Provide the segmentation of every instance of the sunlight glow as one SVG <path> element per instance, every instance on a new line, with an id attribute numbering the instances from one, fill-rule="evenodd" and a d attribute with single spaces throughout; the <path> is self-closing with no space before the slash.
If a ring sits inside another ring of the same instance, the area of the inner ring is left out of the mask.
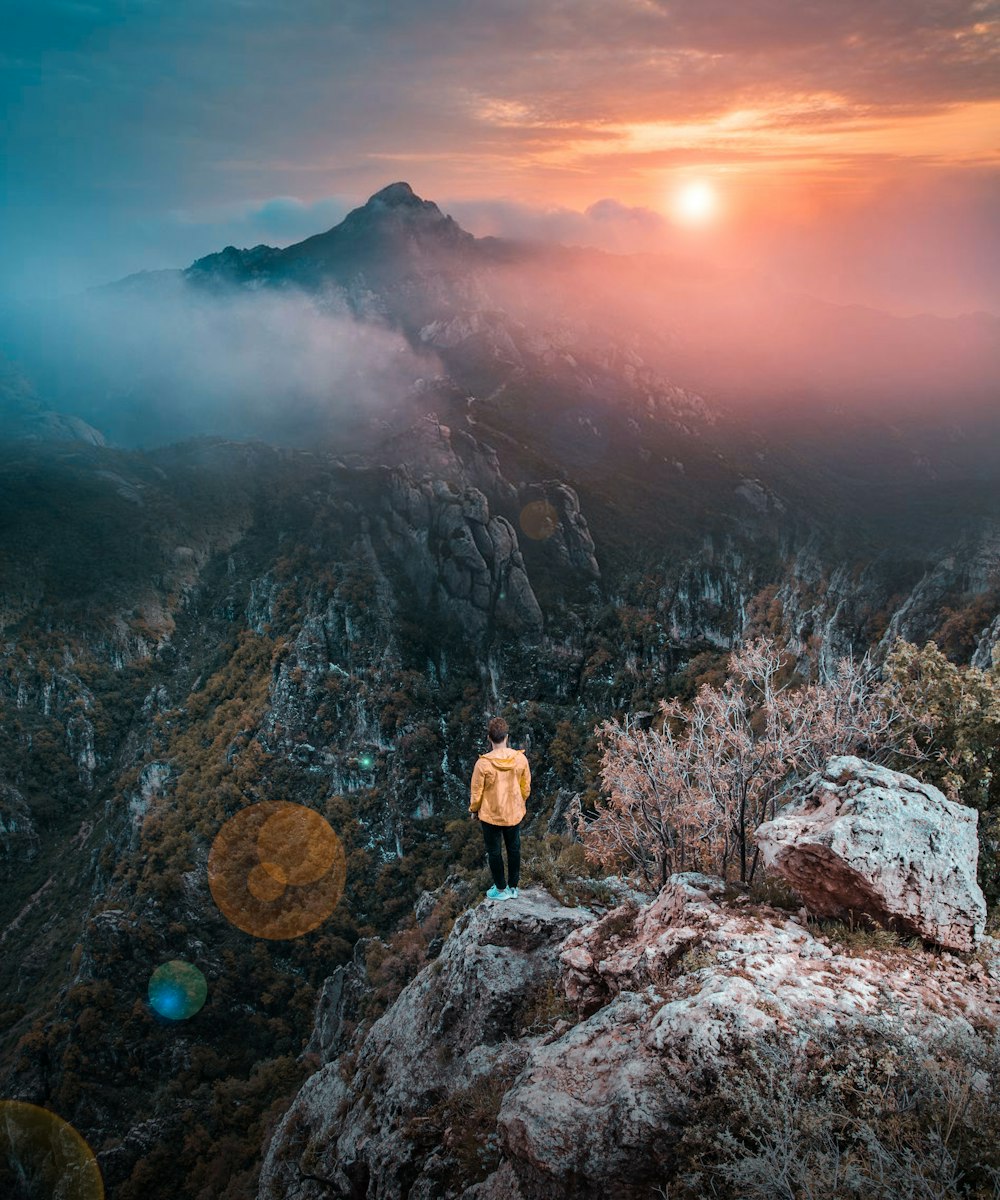
<path id="1" fill-rule="evenodd" d="M 682 186 L 675 194 L 673 200 L 673 211 L 677 219 L 689 224 L 702 224 L 711 220 L 718 212 L 718 196 L 713 187 L 705 181 L 693 181 Z"/>

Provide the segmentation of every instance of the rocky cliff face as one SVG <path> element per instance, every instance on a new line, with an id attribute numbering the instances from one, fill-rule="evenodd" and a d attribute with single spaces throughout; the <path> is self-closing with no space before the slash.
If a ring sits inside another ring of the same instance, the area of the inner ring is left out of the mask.
<path id="1" fill-rule="evenodd" d="M 29 807 L 24 798 L 16 789 L 6 784 L 0 784 L 0 871 L 9 876 L 21 865 L 29 863 L 38 856 L 39 835 Z"/>
<path id="2" fill-rule="evenodd" d="M 677 876 L 651 904 L 626 903 L 599 917 L 585 909 L 564 909 L 543 891 L 527 891 L 516 901 L 473 908 L 456 923 L 438 958 L 422 971 L 387 1012 L 309 1079 L 273 1136 L 261 1177 L 260 1200 L 380 1196 L 546 1199 L 607 1196 L 648 1197 L 656 1186 L 668 1187 L 685 1161 L 685 1140 L 706 1097 L 738 1076 L 743 1055 L 756 1047 L 783 1046 L 790 1074 L 817 1068 L 832 1030 L 845 1057 L 865 1062 L 865 1043 L 877 1030 L 887 1054 L 953 1037 L 985 1041 L 1000 1027 L 1000 946 L 988 939 L 978 960 L 936 955 L 899 945 L 852 952 L 802 915 L 753 905 L 707 876 Z M 980 1078 L 984 1104 L 993 1096 L 996 1082 Z"/>
<path id="3" fill-rule="evenodd" d="M 514 527 L 504 516 L 491 516 L 487 497 L 475 487 L 456 488 L 444 480 L 415 481 L 402 471 L 391 477 L 386 513 L 379 528 L 384 541 L 391 546 L 403 572 L 415 587 L 421 604 L 431 613 L 440 608 L 449 610 L 475 641 L 485 638 L 499 620 L 528 637 L 541 633 L 542 614 L 528 580 Z"/>

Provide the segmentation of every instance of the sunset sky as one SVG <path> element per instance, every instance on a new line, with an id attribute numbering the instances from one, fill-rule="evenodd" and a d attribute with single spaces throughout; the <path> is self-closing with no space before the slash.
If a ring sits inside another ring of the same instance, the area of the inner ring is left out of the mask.
<path id="1" fill-rule="evenodd" d="M 386 183 L 404 178 L 473 231 L 586 242 L 620 250 L 665 250 L 723 261 L 833 300 L 877 304 L 896 312 L 1000 310 L 1000 2 L 982 0 L 399 0 L 5 0 L 2 63 L 4 237 L 0 246 L 0 294 L 76 289 L 147 267 L 180 266 L 223 245 L 286 244 L 328 227 Z M 710 213 L 687 220 L 677 206 L 679 190 L 693 183 L 711 195 Z"/>

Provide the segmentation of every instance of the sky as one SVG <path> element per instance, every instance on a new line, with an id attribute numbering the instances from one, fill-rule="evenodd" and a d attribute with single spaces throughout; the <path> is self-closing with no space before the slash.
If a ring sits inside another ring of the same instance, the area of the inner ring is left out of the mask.
<path id="1" fill-rule="evenodd" d="M 1000 310 L 1000 0 L 336 0 L 2 0 L 0 178 L 0 299 L 75 291 L 142 269 L 178 267 L 225 245 L 285 245 L 328 227 L 386 183 L 404 179 L 475 233 L 554 239 L 628 252 L 651 250 L 710 257 L 837 302 L 870 304 L 896 313 Z M 685 219 L 676 206 L 680 190 L 696 182 L 711 190 L 714 208 L 700 219 Z"/>

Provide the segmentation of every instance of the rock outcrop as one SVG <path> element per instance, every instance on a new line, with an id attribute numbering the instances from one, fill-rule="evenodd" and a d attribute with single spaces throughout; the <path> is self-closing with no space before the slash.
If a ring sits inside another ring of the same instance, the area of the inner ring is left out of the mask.
<path id="1" fill-rule="evenodd" d="M 586 519 L 580 509 L 579 498 L 573 489 L 560 481 L 548 481 L 541 483 L 522 485 L 519 494 L 522 530 L 530 537 L 545 544 L 560 567 L 579 572 L 588 578 L 599 579 L 600 571 L 595 555 L 595 546 Z"/>
<path id="2" fill-rule="evenodd" d="M 18 864 L 30 862 L 37 857 L 39 848 L 39 836 L 28 805 L 23 795 L 15 788 L 0 781 L 0 876 L 7 874 Z"/>
<path id="3" fill-rule="evenodd" d="M 584 910 L 565 908 L 542 891 L 524 891 L 517 902 L 479 905 L 460 916 L 439 956 L 405 988 L 389 1011 L 372 1026 L 353 1057 L 343 1055 L 310 1077 L 277 1130 L 261 1174 L 260 1196 L 276 1200 L 376 1195 L 431 1199 L 443 1195 L 444 1156 L 434 1154 L 432 1143 L 441 1132 L 430 1119 L 431 1110 L 445 1111 L 450 1098 L 509 1079 L 524 1065 L 530 1040 L 519 1039 L 532 999 L 558 978 L 558 943 L 591 915 Z"/>
<path id="4" fill-rule="evenodd" d="M 526 573 L 515 530 L 504 516 L 492 516 L 486 496 L 475 487 L 460 487 L 440 479 L 414 479 L 405 468 L 392 473 L 381 527 L 382 536 L 427 607 L 451 614 L 474 637 L 486 636 L 497 622 L 525 636 L 538 636 L 542 627 L 542 614 Z"/>
<path id="5" fill-rule="evenodd" d="M 98 448 L 107 445 L 103 434 L 79 417 L 51 410 L 45 406 L 28 377 L 14 362 L 0 353 L 0 437 L 37 442 L 81 442 Z"/>
<path id="6" fill-rule="evenodd" d="M 824 770 L 809 777 L 798 795 L 776 819 L 760 827 L 755 834 L 766 867 L 788 881 L 812 911 L 820 915 L 867 914 L 881 923 L 958 951 L 973 950 L 983 931 L 987 908 L 976 878 L 978 850 L 976 811 L 948 800 L 938 789 L 908 776 L 849 756 L 831 757 Z"/>
<path id="7" fill-rule="evenodd" d="M 372 939 L 362 938 L 355 945 L 351 961 L 339 967 L 324 983 L 317 1001 L 313 1032 L 304 1054 L 316 1057 L 320 1064 L 326 1064 L 348 1049 L 351 1034 L 360 1015 L 365 992 L 370 986 L 365 966 L 365 952 Z"/>
<path id="8" fill-rule="evenodd" d="M 627 901 L 598 919 L 586 909 L 567 909 L 536 889 L 505 905 L 481 905 L 461 915 L 442 950 L 354 1047 L 309 1079 L 275 1133 L 261 1174 L 260 1200 L 363 1197 L 480 1200 L 590 1200 L 611 1194 L 624 1200 L 644 1200 L 669 1183 L 683 1151 L 682 1141 L 699 1105 L 714 1096 L 720 1079 L 732 1079 L 745 1054 L 765 1045 L 780 1046 L 790 1068 L 814 1066 L 824 1038 L 843 1048 L 876 1032 L 882 1048 L 1000 1030 L 1000 945 L 986 937 L 976 962 L 893 944 L 847 954 L 815 927 L 786 912 L 751 904 L 710 876 L 674 876 L 652 904 Z"/>
<path id="9" fill-rule="evenodd" d="M 989 625 L 982 630 L 978 639 L 977 646 L 971 661 L 971 665 L 976 668 L 985 671 L 996 663 L 1000 664 L 1000 614 L 998 614 Z"/>

